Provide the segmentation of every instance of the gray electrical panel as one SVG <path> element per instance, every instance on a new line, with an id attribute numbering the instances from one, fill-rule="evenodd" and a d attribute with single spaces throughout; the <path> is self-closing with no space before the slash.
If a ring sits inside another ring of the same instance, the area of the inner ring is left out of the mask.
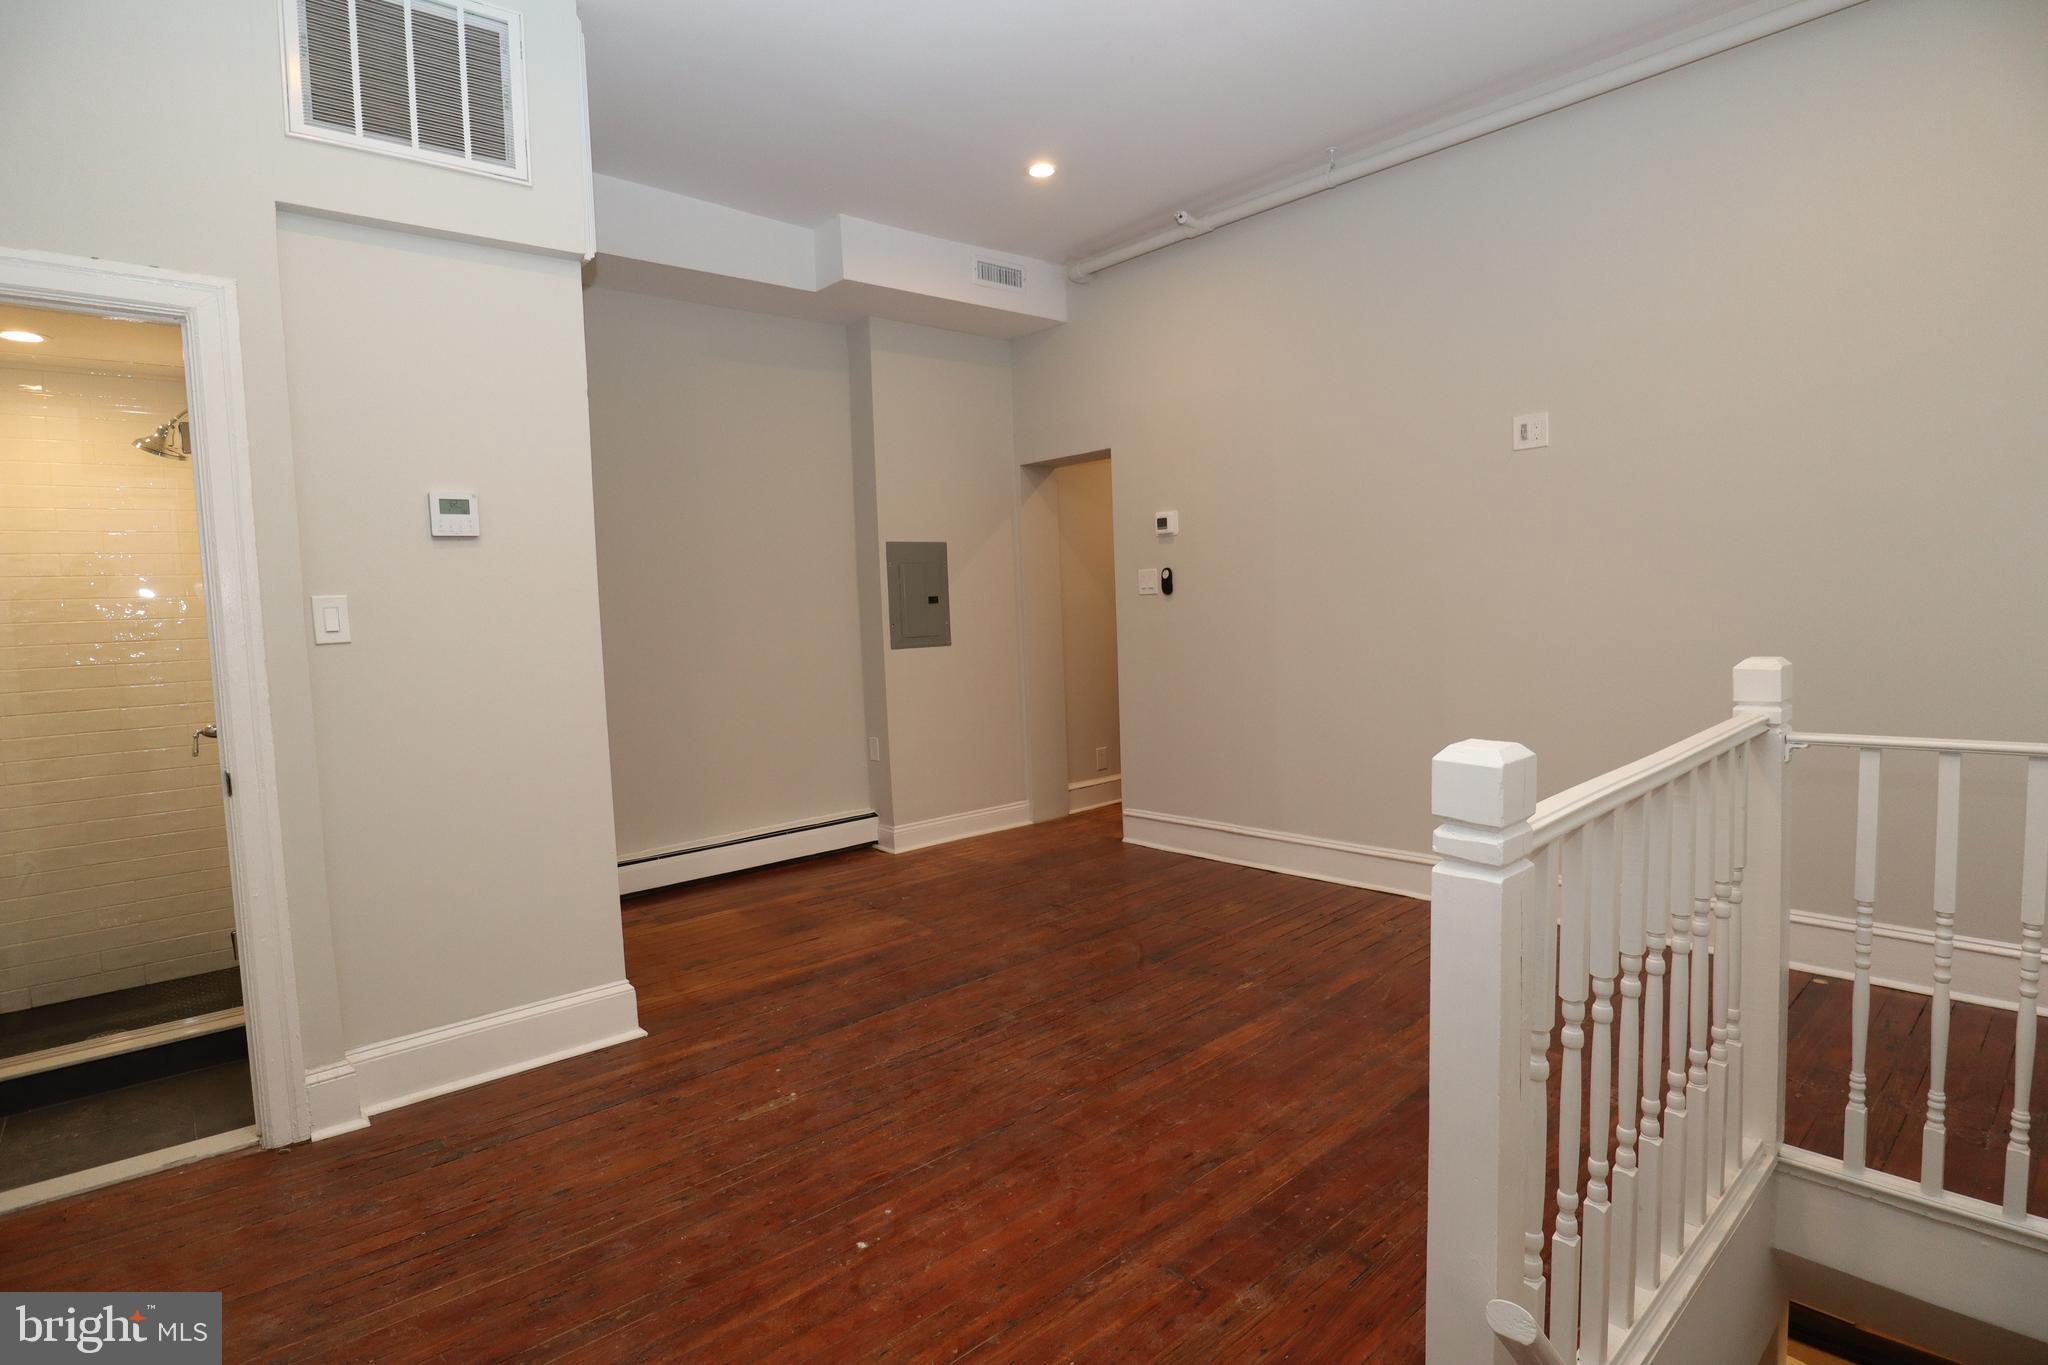
<path id="1" fill-rule="evenodd" d="M 892 649 L 950 646 L 950 599 L 948 583 L 947 550 L 945 542 L 888 542 L 885 546 L 889 600 L 890 645 Z"/>

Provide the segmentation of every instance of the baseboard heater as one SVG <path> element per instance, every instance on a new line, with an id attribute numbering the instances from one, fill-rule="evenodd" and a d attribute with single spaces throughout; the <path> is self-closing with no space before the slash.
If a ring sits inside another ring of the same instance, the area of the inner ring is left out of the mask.
<path id="1" fill-rule="evenodd" d="M 879 836 L 878 816 L 873 811 L 846 815 L 791 828 L 750 832 L 707 844 L 647 854 L 621 861 L 618 866 L 620 895 L 627 895 L 642 891 L 876 842 Z"/>

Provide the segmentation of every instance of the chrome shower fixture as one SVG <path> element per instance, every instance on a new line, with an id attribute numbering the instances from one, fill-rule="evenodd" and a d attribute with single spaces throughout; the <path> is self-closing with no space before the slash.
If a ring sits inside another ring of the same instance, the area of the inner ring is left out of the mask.
<path id="1" fill-rule="evenodd" d="M 133 448 L 158 457 L 189 461 L 191 454 L 189 412 L 181 412 L 174 418 L 160 425 L 149 435 L 132 441 Z"/>

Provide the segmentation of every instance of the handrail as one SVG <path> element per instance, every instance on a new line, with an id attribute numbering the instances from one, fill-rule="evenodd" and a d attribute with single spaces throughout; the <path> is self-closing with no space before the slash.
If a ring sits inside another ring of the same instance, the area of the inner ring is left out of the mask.
<path id="1" fill-rule="evenodd" d="M 1759 736 L 1769 728 L 1769 718 L 1761 714 L 1740 714 L 1654 753 L 1538 802 L 1530 821 L 1533 846 L 1540 847 L 1594 821 L 1677 777 Z"/>
<path id="2" fill-rule="evenodd" d="M 1488 1325 L 1518 1365 L 1566 1365 L 1565 1358 L 1542 1331 L 1534 1316 L 1521 1305 L 1505 1299 L 1495 1299 L 1487 1304 L 1486 1317 Z"/>
<path id="3" fill-rule="evenodd" d="M 2048 758 L 2048 743 L 2037 743 L 1801 732 L 1787 734 L 1787 748 L 1820 747 L 1860 749 L 1881 749 Z"/>

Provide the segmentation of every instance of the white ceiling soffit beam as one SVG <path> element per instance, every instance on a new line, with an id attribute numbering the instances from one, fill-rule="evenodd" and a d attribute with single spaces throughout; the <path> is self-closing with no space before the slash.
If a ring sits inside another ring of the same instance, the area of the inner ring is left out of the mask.
<path id="1" fill-rule="evenodd" d="M 708 303 L 830 322 L 879 317 L 1003 338 L 1028 334 L 1066 321 L 1066 280 L 1060 266 L 838 214 L 813 229 L 618 178 L 594 176 L 598 255 L 592 283 Z M 1019 271 L 1022 284 L 1012 287 L 980 283 L 975 262 L 987 261 Z"/>
<path id="2" fill-rule="evenodd" d="M 1326 170 L 1226 204 L 1202 214 L 1180 211 L 1173 226 L 1071 263 L 1067 277 L 1080 284 L 1108 268 L 1270 210 L 1542 116 L 1860 4 L 1864 0 L 1798 0 L 1740 22 L 1596 70 L 1525 97 L 1333 163 Z"/>

